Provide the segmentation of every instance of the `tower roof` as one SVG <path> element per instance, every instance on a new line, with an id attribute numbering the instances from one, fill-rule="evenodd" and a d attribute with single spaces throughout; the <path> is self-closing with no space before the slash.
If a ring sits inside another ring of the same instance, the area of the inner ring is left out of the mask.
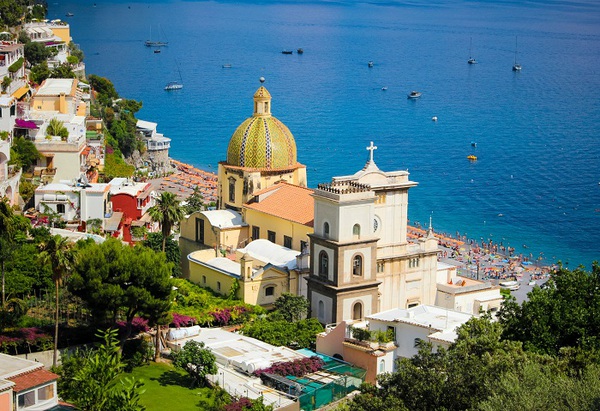
<path id="1" fill-rule="evenodd" d="M 254 110 L 253 115 L 242 123 L 233 134 L 230 140 L 227 152 L 227 164 L 234 166 L 256 169 L 286 169 L 297 165 L 297 152 L 295 140 L 288 127 L 271 114 L 271 95 L 265 87 L 261 85 L 254 95 Z"/>

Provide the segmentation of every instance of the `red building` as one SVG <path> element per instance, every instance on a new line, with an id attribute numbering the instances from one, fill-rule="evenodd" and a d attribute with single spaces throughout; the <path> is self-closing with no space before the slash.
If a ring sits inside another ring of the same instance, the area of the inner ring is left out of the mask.
<path id="1" fill-rule="evenodd" d="M 148 209 L 154 205 L 154 200 L 152 196 L 152 187 L 150 183 L 137 183 L 125 178 L 115 178 L 110 183 L 110 200 L 112 204 L 112 217 L 108 218 L 107 231 L 113 232 L 113 236 L 120 237 L 125 241 L 129 243 L 135 242 L 132 238 L 131 228 L 137 226 L 151 228 L 152 221 L 147 213 Z"/>

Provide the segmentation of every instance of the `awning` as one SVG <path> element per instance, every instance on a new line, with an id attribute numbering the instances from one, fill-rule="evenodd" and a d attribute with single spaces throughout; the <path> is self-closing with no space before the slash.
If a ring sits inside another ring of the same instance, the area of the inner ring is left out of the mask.
<path id="1" fill-rule="evenodd" d="M 32 121 L 25 120 L 21 119 L 16 119 L 15 122 L 15 127 L 19 128 L 32 129 L 38 129 L 39 127 Z"/>
<path id="2" fill-rule="evenodd" d="M 22 98 L 30 89 L 27 85 L 16 90 L 12 95 L 14 97 L 18 99 Z"/>
<path id="3" fill-rule="evenodd" d="M 110 218 L 106 219 L 105 220 L 105 231 L 109 231 L 113 232 L 118 230 L 120 224 L 123 217 L 123 212 L 114 212 L 112 216 Z"/>

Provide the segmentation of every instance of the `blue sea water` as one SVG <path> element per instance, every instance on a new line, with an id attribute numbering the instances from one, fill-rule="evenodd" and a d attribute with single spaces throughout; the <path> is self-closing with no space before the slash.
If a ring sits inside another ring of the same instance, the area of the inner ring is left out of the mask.
<path id="1" fill-rule="evenodd" d="M 574 1 L 393 1 L 128 1 L 50 0 L 49 18 L 62 18 L 70 23 L 72 36 L 86 54 L 87 72 L 110 78 L 122 96 L 144 101 L 138 118 L 159 123 L 159 131 L 172 138 L 171 157 L 212 171 L 225 156 L 229 138 L 239 124 L 252 113 L 252 96 L 262 75 L 273 97 L 272 112 L 292 130 L 297 142 L 299 161 L 307 165 L 310 186 L 330 180 L 332 176 L 353 173 L 364 166 L 368 153 L 365 148 L 371 140 L 378 146 L 374 159 L 382 170 L 408 169 L 419 186 L 410 190 L 409 220 L 427 223 L 431 214 L 435 230 L 510 244 L 520 252 L 544 257 L 546 262 L 562 261 L 572 267 L 600 259 L 600 2 L 586 0 Z M 178 63 L 185 87 L 177 92 L 164 92 L 165 83 L 178 79 Z M 142 43 L 148 38 L 170 42 L 158 55 Z M 513 72 L 516 37 L 522 72 Z M 304 55 L 281 55 L 281 50 L 303 47 Z M 422 97 L 415 101 L 405 98 L 412 89 L 422 91 Z M 470 38 L 477 65 L 468 65 Z M 470 163 L 465 156 L 475 153 L 479 161 Z"/>

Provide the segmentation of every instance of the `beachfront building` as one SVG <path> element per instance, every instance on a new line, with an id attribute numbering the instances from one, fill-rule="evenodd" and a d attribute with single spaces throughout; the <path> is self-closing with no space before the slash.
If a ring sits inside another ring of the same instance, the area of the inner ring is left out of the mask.
<path id="1" fill-rule="evenodd" d="M 446 281 L 438 281 L 436 294 L 435 305 L 444 308 L 472 314 L 478 316 L 483 312 L 490 312 L 494 315 L 500 308 L 503 300 L 499 286 L 494 286 L 490 283 L 464 277 L 447 275 Z"/>
<path id="2" fill-rule="evenodd" d="M 234 287 L 239 287 L 236 295 L 246 303 L 272 308 L 274 301 L 284 293 L 289 293 L 306 296 L 306 278 L 308 270 L 300 252 L 275 244 L 263 239 L 259 239 L 249 243 L 246 247 L 237 249 L 234 254 L 228 257 L 222 256 L 215 257 L 212 249 L 195 251 L 186 256 L 189 262 L 189 279 L 203 287 L 207 287 L 222 295 L 230 295 Z"/>
<path id="3" fill-rule="evenodd" d="M 115 178 L 109 182 L 110 204 L 110 212 L 111 216 L 107 220 L 105 230 L 111 232 L 113 236 L 121 238 L 128 243 L 132 243 L 137 240 L 132 234 L 131 227 L 145 227 L 150 230 L 155 229 L 155 223 L 153 223 L 148 213 L 148 209 L 155 204 L 152 187 L 151 183 L 137 183 L 125 178 Z"/>
<path id="4" fill-rule="evenodd" d="M 140 133 L 146 145 L 147 151 L 142 154 L 143 158 L 147 163 L 147 168 L 151 176 L 163 175 L 170 170 L 169 152 L 171 139 L 166 137 L 162 134 L 157 132 L 157 123 L 142 120 L 138 120 L 136 126 L 138 133 Z"/>
<path id="5" fill-rule="evenodd" d="M 380 312 L 366 317 L 363 323 L 354 326 L 367 329 L 371 332 L 372 338 L 365 340 L 358 340 L 353 333 L 347 322 L 341 322 L 335 326 L 327 327 L 325 332 L 317 335 L 316 348 L 317 352 L 343 359 L 367 370 L 366 381 L 375 383 L 377 375 L 395 371 L 395 363 L 398 358 L 410 358 L 418 353 L 419 341 L 431 342 L 435 350 L 440 347 L 448 348 L 457 338 L 456 329 L 467 322 L 473 315 L 430 305 L 420 305 L 406 309 L 394 309 Z M 377 342 L 375 337 L 376 333 L 388 335 L 389 339 L 384 342 Z"/>
<path id="6" fill-rule="evenodd" d="M 49 371 L 45 370 L 42 363 L 28 360 L 4 354 L 0 354 L 0 410 L 34 410 L 39 411 L 48 410 L 58 405 L 57 382 L 59 376 Z"/>
<path id="7" fill-rule="evenodd" d="M 378 312 L 396 308 L 408 308 L 422 304 L 434 304 L 436 288 L 438 243 L 431 228 L 426 236 L 415 243 L 407 241 L 408 190 L 418 184 L 409 180 L 409 173 L 405 171 L 384 172 L 378 168 L 373 159 L 373 151 L 377 148 L 371 142 L 369 159 L 363 169 L 352 175 L 333 178 L 331 183 L 319 184 L 314 194 L 314 233 L 310 235 L 311 273 L 308 282 L 308 297 L 311 304 L 311 315 L 324 324 L 335 323 L 342 321 L 358 321 Z"/>
<path id="8" fill-rule="evenodd" d="M 6 132 L 12 135 L 16 120 L 17 116 L 17 99 L 13 96 L 4 95 L 0 95 L 0 132 Z"/>
<path id="9" fill-rule="evenodd" d="M 261 85 L 254 95 L 254 108 L 253 115 L 240 124 L 231 137 L 227 152 L 227 160 L 219 163 L 218 170 L 218 208 L 241 211 L 244 204 L 249 202 L 259 191 L 267 188 L 282 180 L 291 184 L 306 187 L 307 183 L 306 166 L 298 163 L 296 145 L 293 135 L 285 125 L 271 114 L 271 95 L 265 87 Z"/>

